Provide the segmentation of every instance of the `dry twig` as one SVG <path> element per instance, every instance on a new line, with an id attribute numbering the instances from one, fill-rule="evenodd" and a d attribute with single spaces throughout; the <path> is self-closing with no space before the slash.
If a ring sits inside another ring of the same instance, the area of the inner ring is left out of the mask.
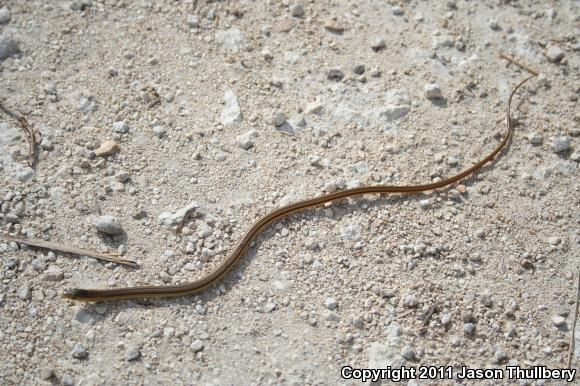
<path id="1" fill-rule="evenodd" d="M 422 327 L 426 327 L 429 323 L 433 314 L 436 309 L 438 305 L 438 303 L 436 302 L 432 305 L 431 305 L 428 311 L 425 315 L 422 325 Z"/>
<path id="2" fill-rule="evenodd" d="M 578 305 L 580 298 L 580 270 L 577 275 L 577 286 L 575 303 L 574 316 L 572 325 L 572 329 L 569 343 L 569 347 L 567 363 L 567 368 L 571 370 L 571 363 L 573 355 L 574 350 L 575 336 L 576 323 L 578 318 Z"/>
<path id="3" fill-rule="evenodd" d="M 0 99 L 0 111 L 2 111 L 9 116 L 18 121 L 21 127 L 24 131 L 28 139 L 29 145 L 29 149 L 28 153 L 29 161 L 28 159 L 29 166 L 34 167 L 38 161 L 38 146 L 40 142 L 41 138 L 41 134 L 36 130 L 29 125 L 25 117 L 13 110 L 5 106 L 4 101 Z"/>
<path id="4" fill-rule="evenodd" d="M 536 76 L 538 76 L 539 72 L 533 69 L 528 66 L 521 63 L 517 61 L 512 57 L 504 53 L 499 53 L 498 55 L 502 58 L 523 69 Z"/>
<path id="5" fill-rule="evenodd" d="M 69 253 L 81 256 L 87 256 L 116 263 L 135 267 L 138 264 L 134 261 L 118 257 L 114 254 L 108 254 L 87 250 L 73 246 L 63 244 L 59 244 L 42 240 L 34 239 L 21 239 L 6 235 L 0 234 L 0 238 L 29 246 L 57 251 L 65 253 Z"/>
<path id="6" fill-rule="evenodd" d="M 413 309 L 412 309 L 398 315 L 393 319 L 394 321 L 399 320 L 411 314 L 416 311 Z"/>

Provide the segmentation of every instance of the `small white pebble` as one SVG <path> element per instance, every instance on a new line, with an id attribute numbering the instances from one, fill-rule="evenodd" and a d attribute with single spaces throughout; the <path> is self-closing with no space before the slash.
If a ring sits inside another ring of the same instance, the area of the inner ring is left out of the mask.
<path id="1" fill-rule="evenodd" d="M 190 347 L 191 351 L 192 351 L 195 353 L 202 351 L 204 349 L 204 345 L 202 341 L 200 340 L 194 340 Z"/>
<path id="2" fill-rule="evenodd" d="M 270 60 L 274 57 L 271 51 L 267 49 L 263 49 L 261 52 L 262 57 L 266 60 Z"/>
<path id="3" fill-rule="evenodd" d="M 507 354 L 504 350 L 500 349 L 498 349 L 494 354 L 494 360 L 496 364 L 502 363 L 508 359 L 508 355 Z"/>
<path id="4" fill-rule="evenodd" d="M 415 357 L 415 353 L 412 347 L 407 345 L 402 348 L 401 354 L 405 359 L 409 360 L 413 360 Z"/>
<path id="5" fill-rule="evenodd" d="M 452 321 L 452 316 L 449 314 L 443 314 L 441 317 L 441 324 L 444 326 L 448 326 Z"/>
<path id="6" fill-rule="evenodd" d="M 550 62 L 556 63 L 561 61 L 564 57 L 565 53 L 560 47 L 556 46 L 552 46 L 548 48 L 546 52 L 546 56 Z"/>
<path id="7" fill-rule="evenodd" d="M 439 85 L 435 83 L 431 83 L 424 86 L 424 90 L 425 96 L 428 99 L 438 99 L 442 98 L 442 93 L 441 89 Z"/>
<path id="8" fill-rule="evenodd" d="M 247 150 L 251 148 L 255 145 L 255 139 L 258 135 L 258 134 L 256 130 L 250 130 L 245 133 L 241 135 L 236 138 L 236 141 L 239 147 L 245 150 Z"/>
<path id="9" fill-rule="evenodd" d="M 11 18 L 11 12 L 7 7 L 4 7 L 0 8 L 0 24 L 3 24 L 9 22 Z"/>
<path id="10" fill-rule="evenodd" d="M 207 224 L 205 223 L 203 223 L 199 225 L 197 229 L 197 235 L 202 239 L 204 239 L 210 236 L 213 232 L 213 228 Z"/>
<path id="11" fill-rule="evenodd" d="M 566 325 L 566 321 L 564 317 L 558 315 L 558 316 L 553 317 L 552 321 L 554 326 L 557 327 L 562 327 Z"/>
<path id="12" fill-rule="evenodd" d="M 542 143 L 543 139 L 541 135 L 540 134 L 536 132 L 532 132 L 527 135 L 527 138 L 530 143 L 534 145 L 538 145 Z"/>
<path id="13" fill-rule="evenodd" d="M 331 297 L 327 298 L 326 297 L 324 304 L 327 309 L 333 309 L 337 308 L 338 305 L 336 300 L 333 298 L 329 298 Z"/>
<path id="14" fill-rule="evenodd" d="M 463 332 L 467 335 L 473 335 L 475 332 L 475 324 L 471 323 L 465 323 L 463 327 Z"/>
<path id="15" fill-rule="evenodd" d="M 160 125 L 157 125 L 152 128 L 153 132 L 156 137 L 161 138 L 166 134 L 166 128 Z"/>
<path id="16" fill-rule="evenodd" d="M 413 295 L 407 295 L 404 300 L 404 305 L 409 308 L 412 308 L 417 306 L 417 301 L 415 296 Z"/>
<path id="17" fill-rule="evenodd" d="M 291 7 L 291 15 L 294 17 L 301 17 L 303 16 L 305 12 L 303 7 L 301 4 L 297 4 Z"/>
<path id="18" fill-rule="evenodd" d="M 137 347 L 132 347 L 127 350 L 125 355 L 126 361 L 130 362 L 133 361 L 138 360 L 141 355 L 140 349 Z"/>
<path id="19" fill-rule="evenodd" d="M 127 133 L 129 130 L 129 126 L 123 121 L 116 121 L 118 122 L 114 122 L 112 126 L 114 131 L 120 133 Z"/>
<path id="20" fill-rule="evenodd" d="M 271 118 L 271 121 L 273 125 L 277 127 L 281 126 L 286 122 L 286 118 L 285 114 L 281 111 L 277 111 L 275 112 L 274 112 Z"/>

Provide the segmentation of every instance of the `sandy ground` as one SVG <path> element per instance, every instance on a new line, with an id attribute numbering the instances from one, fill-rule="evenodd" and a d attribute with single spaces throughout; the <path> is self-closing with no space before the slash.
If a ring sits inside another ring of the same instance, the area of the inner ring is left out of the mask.
<path id="1" fill-rule="evenodd" d="M 16 120 L 0 114 L 0 224 L 5 234 L 47 240 L 102 252 L 118 252 L 139 262 L 139 269 L 26 247 L 10 241 L 0 242 L 0 384 L 43 385 L 325 385 L 362 383 L 341 378 L 341 368 L 447 366 L 457 375 L 462 367 L 506 370 L 506 366 L 566 368 L 576 300 L 576 274 L 580 262 L 579 147 L 579 6 L 575 1 L 313 1 L 298 3 L 283 1 L 9 1 L 0 2 L 0 96 L 42 134 L 38 166 L 27 167 L 27 141 Z M 504 132 L 507 97 L 526 73 L 496 56 L 504 51 L 542 73 L 517 93 L 514 105 L 515 135 L 507 151 L 477 174 L 450 188 L 417 196 L 364 197 L 297 214 L 268 228 L 223 282 L 198 295 L 181 298 L 82 304 L 60 297 L 69 287 L 104 288 L 132 285 L 181 283 L 205 276 L 222 262 L 254 220 L 285 204 L 339 189 L 370 184 L 406 185 L 437 181 L 467 168 L 493 149 Z M 506 379 L 499 380 L 413 379 L 398 383 L 412 385 L 511 384 L 520 385 L 565 384 L 562 380 Z M 193 208 L 185 217 L 178 209 Z M 113 140 L 115 149 L 103 148 Z"/>

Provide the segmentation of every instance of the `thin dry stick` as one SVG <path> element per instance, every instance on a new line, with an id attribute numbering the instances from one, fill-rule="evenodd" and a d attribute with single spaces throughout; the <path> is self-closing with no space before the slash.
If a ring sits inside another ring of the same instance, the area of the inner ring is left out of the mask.
<path id="1" fill-rule="evenodd" d="M 91 251 L 73 246 L 61 244 L 35 239 L 21 239 L 5 235 L 0 235 L 0 238 L 29 246 L 78 255 L 81 256 L 87 256 L 124 265 L 133 266 L 133 267 L 138 265 L 135 261 L 117 257 L 113 254 L 109 254 Z"/>
<path id="2" fill-rule="evenodd" d="M 574 350 L 576 324 L 578 316 L 578 305 L 580 298 L 580 270 L 577 275 L 577 286 L 575 306 L 574 316 L 572 326 L 572 330 L 570 339 L 569 343 L 569 347 L 567 363 L 567 368 L 571 369 L 571 363 Z"/>
<path id="3" fill-rule="evenodd" d="M 428 323 L 429 323 L 434 312 L 438 304 L 437 301 L 429 308 L 429 309 L 424 318 L 422 325 L 422 327 L 426 327 Z"/>
<path id="4" fill-rule="evenodd" d="M 40 141 L 41 136 L 39 132 L 31 127 L 28 123 L 25 117 L 11 109 L 5 106 L 2 100 L 0 100 L 0 110 L 9 116 L 18 121 L 21 127 L 24 131 L 28 139 L 29 147 L 28 155 L 29 159 L 28 162 L 30 167 L 34 167 L 38 160 L 38 145 Z"/>
<path id="5" fill-rule="evenodd" d="M 398 315 L 394 318 L 395 321 L 403 318 L 416 311 L 412 309 L 411 310 L 404 312 Z"/>
<path id="6" fill-rule="evenodd" d="M 539 72 L 517 61 L 512 57 L 504 53 L 500 53 L 497 55 L 502 58 L 523 69 L 524 69 L 530 73 L 535 75 L 538 76 Z"/>

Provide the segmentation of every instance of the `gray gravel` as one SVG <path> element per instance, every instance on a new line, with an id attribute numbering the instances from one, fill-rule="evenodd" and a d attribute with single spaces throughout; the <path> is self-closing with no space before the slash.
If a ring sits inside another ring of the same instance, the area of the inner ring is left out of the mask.
<path id="1" fill-rule="evenodd" d="M 94 225 L 97 231 L 110 235 L 116 235 L 122 233 L 123 229 L 120 222 L 114 217 L 109 215 L 101 216 L 95 220 Z"/>
<path id="2" fill-rule="evenodd" d="M 441 89 L 439 85 L 435 83 L 431 83 L 424 86 L 425 97 L 428 99 L 438 99 L 442 98 L 442 93 Z"/>
<path id="3" fill-rule="evenodd" d="M 83 345 L 79 343 L 75 344 L 75 345 L 71 354 L 73 358 L 78 359 L 85 359 L 88 355 L 88 353 Z"/>
<path id="4" fill-rule="evenodd" d="M 131 347 L 126 351 L 125 356 L 126 361 L 130 362 L 139 359 L 141 355 L 140 349 L 137 347 Z"/>
<path id="5" fill-rule="evenodd" d="M 12 56 L 16 55 L 20 52 L 20 48 L 18 43 L 15 39 L 8 36 L 0 35 L 0 61 L 4 60 Z"/>
<path id="6" fill-rule="evenodd" d="M 554 152 L 558 153 L 569 150 L 571 146 L 571 142 L 569 138 L 564 136 L 559 136 L 554 139 L 553 146 Z"/>
<path id="7" fill-rule="evenodd" d="M 8 23 L 11 19 L 11 11 L 7 7 L 3 7 L 1 8 L 0 9 L 0 24 Z"/>

